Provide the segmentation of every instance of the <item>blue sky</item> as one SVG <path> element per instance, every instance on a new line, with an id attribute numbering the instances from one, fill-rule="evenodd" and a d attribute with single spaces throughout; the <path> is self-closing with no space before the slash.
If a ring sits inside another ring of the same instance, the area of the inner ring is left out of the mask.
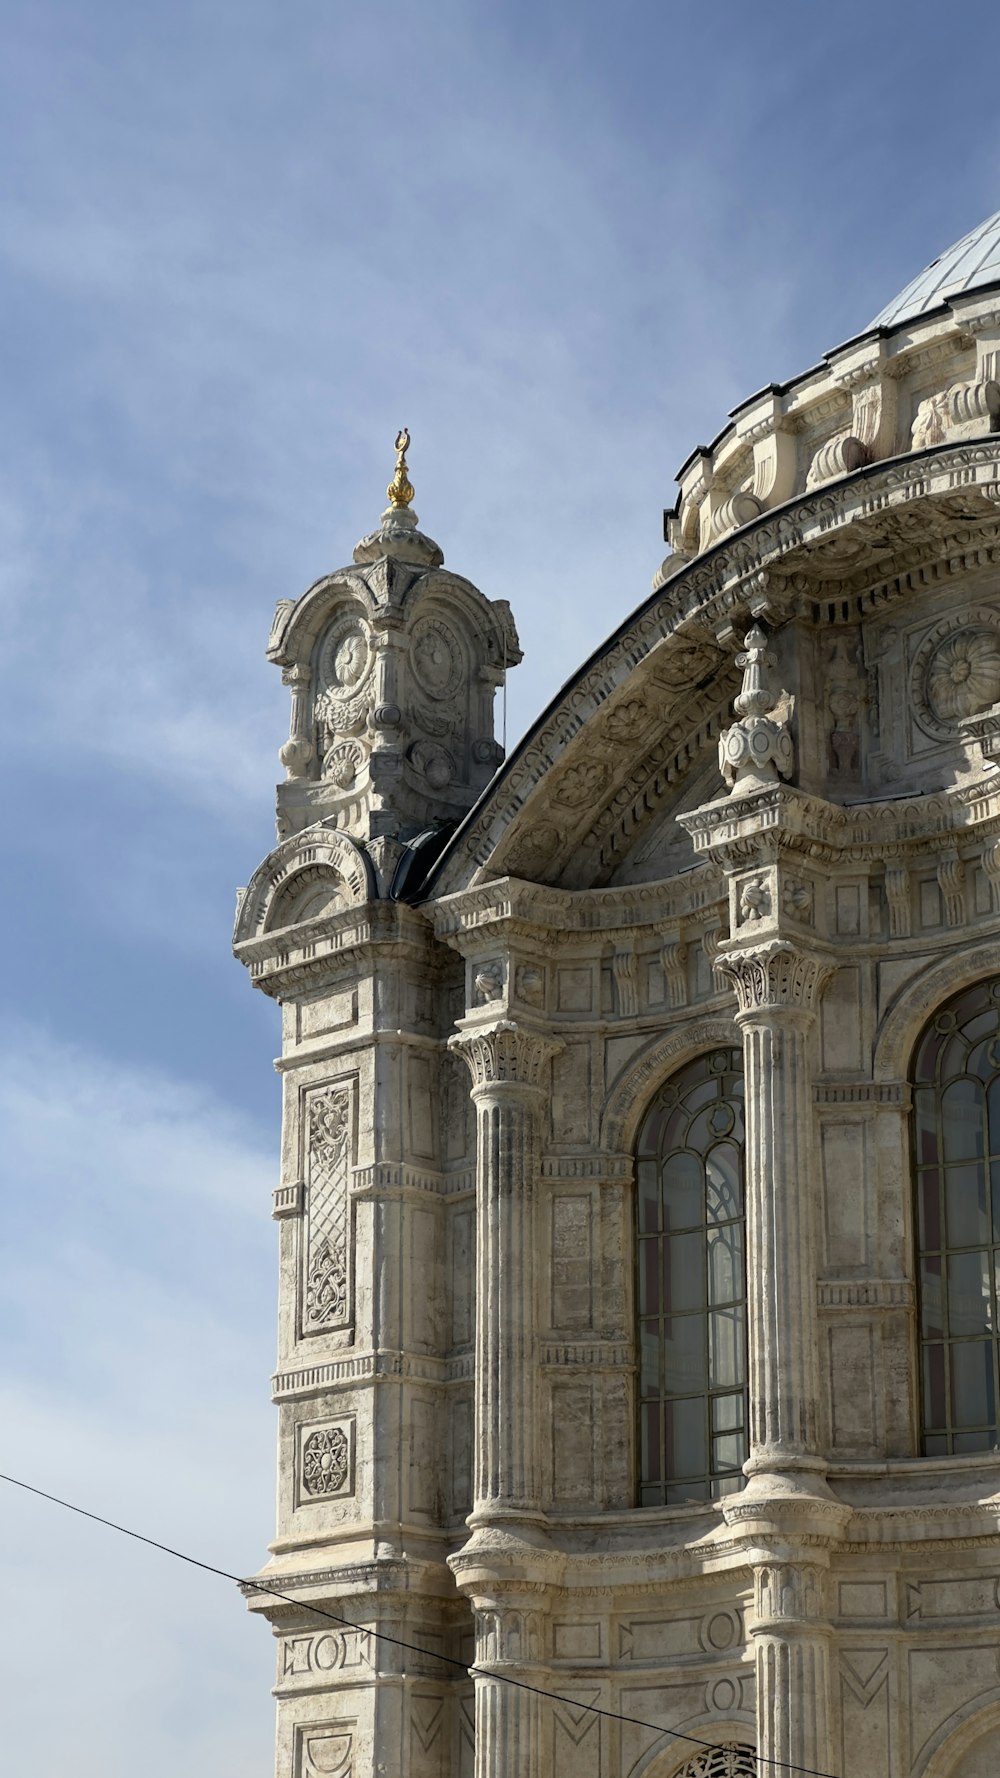
<path id="1" fill-rule="evenodd" d="M 0 520 L 7 951 L 0 1008 L 6 1238 L 0 1258 L 0 1465 L 241 1572 L 258 1565 L 272 1528 L 273 1231 L 267 1215 L 277 1146 L 276 1015 L 228 956 L 234 892 L 267 851 L 287 696 L 262 654 L 274 603 L 344 562 L 382 508 L 397 425 L 410 426 L 417 512 L 452 566 L 513 606 L 527 659 L 509 683 L 511 737 L 649 588 L 675 469 L 741 399 L 854 334 L 924 263 L 1000 204 L 997 108 L 974 100 L 976 47 L 989 40 L 993 7 L 967 5 L 958 29 L 942 7 L 914 0 L 675 5 L 666 0 L 375 3 L 6 0 L 0 73 L 0 280 L 6 377 Z M 0 1709 L 9 1768 L 90 1778 L 148 1777 L 265 1778 L 271 1764 L 270 1639 L 223 1586 L 15 1495 L 0 1519 L 6 1577 Z"/>

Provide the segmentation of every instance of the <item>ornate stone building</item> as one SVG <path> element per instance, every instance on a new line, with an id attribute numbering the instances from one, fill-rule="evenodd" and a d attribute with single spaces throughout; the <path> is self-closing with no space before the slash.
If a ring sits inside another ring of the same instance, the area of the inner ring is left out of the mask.
<path id="1" fill-rule="evenodd" d="M 655 589 L 572 680 L 503 764 L 493 733 L 493 693 L 520 653 L 510 611 L 452 572 L 413 516 L 403 437 L 388 510 L 345 568 L 278 608 L 269 649 L 292 692 L 277 845 L 239 898 L 236 953 L 283 1012 L 284 1157 L 274 1205 L 281 1240 L 278 1527 L 270 1561 L 246 1592 L 277 1636 L 279 1778 L 663 1778 L 808 1771 L 864 1778 L 993 1778 L 1000 1766 L 1000 367 L 1000 215 L 937 261 L 863 332 L 791 383 L 756 394 L 683 468 Z"/>

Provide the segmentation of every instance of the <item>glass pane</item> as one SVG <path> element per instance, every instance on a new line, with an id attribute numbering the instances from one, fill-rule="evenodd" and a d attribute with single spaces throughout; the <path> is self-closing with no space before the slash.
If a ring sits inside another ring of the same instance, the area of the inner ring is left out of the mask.
<path id="1" fill-rule="evenodd" d="M 666 1268 L 664 1309 L 666 1313 L 678 1314 L 686 1311 L 703 1308 L 705 1301 L 705 1243 L 703 1233 L 699 1232 L 673 1236 L 664 1242 Z"/>
<path id="2" fill-rule="evenodd" d="M 707 1479 L 691 1479 L 666 1488 L 665 1494 L 665 1504 L 670 1505 L 683 1505 L 701 1501 L 707 1501 L 710 1497 L 709 1484 Z"/>
<path id="3" fill-rule="evenodd" d="M 742 1215 L 741 1168 L 741 1153 L 733 1142 L 719 1142 L 711 1149 L 706 1162 L 706 1219 L 709 1223 L 729 1221 Z"/>
<path id="4" fill-rule="evenodd" d="M 705 1337 L 705 1321 L 703 1316 L 695 1315 L 686 1317 L 674 1317 L 665 1322 L 664 1355 L 664 1390 L 667 1395 L 690 1394 L 707 1389 L 707 1357 Z"/>
<path id="5" fill-rule="evenodd" d="M 743 1222 L 735 1222 L 722 1229 L 710 1230 L 708 1238 L 708 1300 L 714 1305 L 728 1304 L 742 1299 L 745 1292 L 745 1270 L 743 1252 Z"/>
<path id="6" fill-rule="evenodd" d="M 675 1479 L 705 1475 L 708 1470 L 704 1399 L 697 1399 L 668 1402 L 664 1409 L 666 1444 L 666 1462 L 668 1475 Z"/>
<path id="7" fill-rule="evenodd" d="M 915 1076 L 917 1083 L 934 1082 L 937 1077 L 937 1065 L 940 1053 L 944 1043 L 944 1038 L 932 1030 L 922 1040 L 917 1053 Z"/>
<path id="8" fill-rule="evenodd" d="M 974 1432 L 956 1433 L 953 1440 L 953 1449 L 956 1454 L 965 1454 L 989 1451 L 993 1449 L 995 1435 L 993 1430 L 982 1430 Z"/>
<path id="9" fill-rule="evenodd" d="M 644 1234 L 656 1232 L 660 1225 L 660 1207 L 659 1170 L 655 1161 L 639 1161 L 637 1172 L 638 1222 L 640 1233 Z"/>
<path id="10" fill-rule="evenodd" d="M 641 1457 L 642 1473 L 646 1479 L 655 1481 L 661 1478 L 660 1442 L 661 1408 L 660 1403 L 648 1403 L 643 1406 L 640 1419 L 641 1435 Z"/>
<path id="11" fill-rule="evenodd" d="M 661 1345 L 659 1322 L 640 1326 L 640 1395 L 644 1398 L 659 1394 L 661 1389 L 660 1365 Z"/>
<path id="12" fill-rule="evenodd" d="M 687 1137 L 687 1145 L 704 1154 L 717 1139 L 717 1133 L 713 1126 L 712 1120 L 718 1109 L 717 1101 L 710 1106 L 702 1110 L 690 1125 Z"/>
<path id="13" fill-rule="evenodd" d="M 745 1459 L 744 1439 L 741 1431 L 713 1437 L 713 1471 L 726 1470 L 740 1469 Z"/>
<path id="14" fill-rule="evenodd" d="M 700 1227 L 704 1221 L 704 1180 L 702 1163 L 699 1156 L 691 1152 L 682 1150 L 672 1154 L 665 1160 L 663 1168 L 664 1225 L 669 1231 Z"/>
<path id="15" fill-rule="evenodd" d="M 921 1332 L 925 1338 L 943 1338 L 945 1331 L 945 1311 L 941 1256 L 930 1256 L 923 1261 L 921 1267 Z"/>
<path id="16" fill-rule="evenodd" d="M 992 1307 L 991 1303 L 989 1255 L 984 1251 L 952 1255 L 948 1260 L 948 1331 L 953 1336 L 982 1336 L 991 1332 Z"/>
<path id="17" fill-rule="evenodd" d="M 932 1090 L 914 1092 L 914 1112 L 915 1156 L 918 1166 L 937 1164 L 939 1158 L 937 1136 L 937 1094 Z"/>
<path id="18" fill-rule="evenodd" d="M 945 1381 L 944 1346 L 940 1344 L 926 1345 L 923 1350 L 923 1404 L 925 1425 L 929 1428 L 944 1428 L 948 1424 L 947 1415 Z"/>
<path id="19" fill-rule="evenodd" d="M 942 1246 L 942 1229 L 940 1195 L 940 1174 L 935 1168 L 924 1170 L 919 1176 L 918 1189 L 919 1240 L 922 1251 L 937 1251 Z"/>
<path id="20" fill-rule="evenodd" d="M 983 1245 L 990 1237 L 984 1167 L 976 1165 L 951 1166 L 945 1171 L 946 1238 L 948 1247 L 973 1247 Z"/>
<path id="21" fill-rule="evenodd" d="M 745 1324 L 743 1307 L 713 1312 L 709 1317 L 710 1372 L 712 1388 L 724 1388 L 742 1384 L 745 1380 Z"/>
<path id="22" fill-rule="evenodd" d="M 983 1154 L 983 1092 L 981 1083 L 964 1076 L 950 1082 L 941 1096 L 942 1140 L 945 1160 L 957 1162 L 977 1159 Z"/>
<path id="23" fill-rule="evenodd" d="M 957 1429 L 994 1424 L 994 1393 L 993 1374 L 994 1350 L 992 1342 L 961 1342 L 950 1347 L 952 1405 L 952 1423 Z"/>
<path id="24" fill-rule="evenodd" d="M 960 1017 L 962 1033 L 968 1045 L 974 1044 L 996 1031 L 997 1017 L 995 1007 L 988 1007 L 968 1017 Z"/>
<path id="25" fill-rule="evenodd" d="M 989 1133 L 989 1147 L 991 1155 L 1000 1156 L 1000 1076 L 992 1081 L 987 1093 Z"/>
<path id="26" fill-rule="evenodd" d="M 739 1429 L 743 1427 L 744 1411 L 744 1398 L 742 1392 L 714 1397 L 711 1404 L 712 1431 L 719 1432 Z"/>
<path id="27" fill-rule="evenodd" d="M 719 1084 L 715 1078 L 708 1078 L 684 1093 L 684 1105 L 689 1115 L 715 1101 L 719 1094 Z"/>
<path id="28" fill-rule="evenodd" d="M 656 1103 L 644 1119 L 637 1144 L 637 1153 L 640 1158 L 646 1156 L 655 1157 L 659 1151 L 661 1135 L 666 1112 L 662 1104 Z"/>
<path id="29" fill-rule="evenodd" d="M 948 1455 L 948 1439 L 946 1434 L 932 1434 L 925 1437 L 923 1441 L 923 1451 L 925 1456 Z"/>
<path id="30" fill-rule="evenodd" d="M 712 1498 L 716 1499 L 724 1497 L 740 1491 L 744 1485 L 741 1473 L 734 1476 L 720 1478 L 712 1482 Z"/>
<path id="31" fill-rule="evenodd" d="M 659 1313 L 661 1306 L 661 1278 L 660 1259 L 661 1241 L 654 1236 L 639 1241 L 639 1313 L 644 1316 Z"/>

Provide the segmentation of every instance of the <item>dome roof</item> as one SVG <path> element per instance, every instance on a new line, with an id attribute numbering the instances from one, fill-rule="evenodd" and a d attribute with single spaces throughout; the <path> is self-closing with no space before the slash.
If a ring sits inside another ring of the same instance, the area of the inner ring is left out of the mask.
<path id="1" fill-rule="evenodd" d="M 869 324 L 869 328 L 894 326 L 940 306 L 949 296 L 982 288 L 1000 280 L 1000 210 L 978 225 L 934 260 L 895 297 Z"/>

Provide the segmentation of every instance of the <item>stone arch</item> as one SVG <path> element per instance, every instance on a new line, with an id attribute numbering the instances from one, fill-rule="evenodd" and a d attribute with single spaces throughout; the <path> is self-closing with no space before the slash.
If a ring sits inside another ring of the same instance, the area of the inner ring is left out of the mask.
<path id="1" fill-rule="evenodd" d="M 377 609 L 376 602 L 362 574 L 356 570 L 346 569 L 320 579 L 290 607 L 281 624 L 277 622 L 270 652 L 283 663 L 309 660 L 320 637 L 333 616 L 351 601 L 357 606 L 359 615 L 369 622 L 374 619 Z"/>
<path id="2" fill-rule="evenodd" d="M 273 850 L 258 868 L 243 895 L 237 915 L 234 943 L 238 944 L 282 925 L 282 910 L 292 911 L 300 895 L 305 896 L 310 887 L 327 880 L 331 894 L 335 891 L 344 907 L 362 906 L 375 896 L 369 861 L 346 835 L 321 824 L 290 837 Z"/>
<path id="3" fill-rule="evenodd" d="M 930 1738 L 913 1767 L 914 1778 L 981 1778 L 976 1765 L 966 1766 L 967 1756 L 981 1754 L 987 1755 L 983 1771 L 995 1770 L 1000 1759 L 1000 1689 L 985 1698 L 981 1695 L 949 1716 Z"/>
<path id="4" fill-rule="evenodd" d="M 624 1778 L 686 1778 L 687 1769 L 695 1761 L 694 1772 L 704 1763 L 703 1778 L 753 1778 L 757 1771 L 755 1718 L 752 1712 L 745 1712 L 723 1721 L 716 1718 L 695 1717 L 685 1720 L 671 1733 L 663 1733 L 632 1767 Z M 724 1749 L 736 1747 L 743 1758 L 724 1760 Z M 692 1740 L 682 1739 L 687 1732 Z"/>
<path id="5" fill-rule="evenodd" d="M 741 1047 L 741 1038 L 734 1017 L 718 1014 L 679 1027 L 656 1037 L 625 1065 L 613 1084 L 601 1114 L 600 1146 L 604 1152 L 631 1154 L 641 1119 L 654 1093 L 670 1074 L 708 1048 Z"/>
<path id="6" fill-rule="evenodd" d="M 1000 941 L 992 940 L 938 957 L 899 991 L 884 1017 L 876 1038 L 874 1057 L 874 1079 L 880 1082 L 894 1082 L 906 1079 L 914 1046 L 926 1022 L 938 1004 L 980 979 L 1000 973 Z"/>

